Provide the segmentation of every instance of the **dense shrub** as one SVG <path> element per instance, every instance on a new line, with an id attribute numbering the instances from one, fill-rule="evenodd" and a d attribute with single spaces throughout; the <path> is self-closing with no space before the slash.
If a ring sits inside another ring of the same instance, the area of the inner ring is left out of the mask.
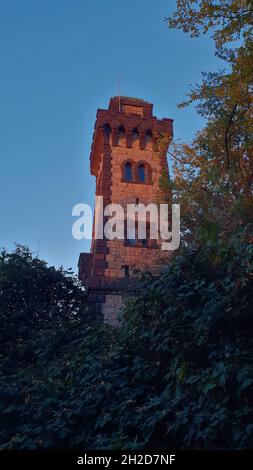
<path id="1" fill-rule="evenodd" d="M 215 449 L 220 448 L 248 448 L 253 446 L 253 372 L 252 355 L 253 245 L 247 241 L 246 233 L 242 231 L 238 234 L 231 235 L 224 245 L 221 239 L 215 247 L 210 245 L 194 250 L 187 248 L 170 263 L 159 278 L 144 275 L 140 286 L 133 297 L 128 299 L 123 327 L 117 330 L 108 327 L 76 326 L 46 332 L 33 339 L 36 352 L 36 363 L 10 374 L 6 366 L 1 376 L 0 399 L 1 427 L 0 434 L 1 448 L 19 448 L 78 447 L 108 449 L 164 447 Z"/>
<path id="2" fill-rule="evenodd" d="M 12 358 L 15 364 L 19 361 L 31 360 L 30 356 L 33 352 L 31 341 L 43 332 L 53 328 L 56 333 L 59 327 L 78 323 L 83 319 L 86 306 L 86 293 L 70 270 L 66 271 L 62 268 L 49 267 L 46 262 L 33 255 L 28 248 L 18 245 L 15 251 L 10 253 L 3 249 L 0 253 L 0 342 L 1 352 Z"/>

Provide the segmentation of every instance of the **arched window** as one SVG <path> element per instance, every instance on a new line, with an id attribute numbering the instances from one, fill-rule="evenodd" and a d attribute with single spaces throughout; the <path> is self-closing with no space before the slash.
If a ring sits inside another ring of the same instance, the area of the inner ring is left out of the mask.
<path id="1" fill-rule="evenodd" d="M 109 137 L 111 132 L 111 128 L 109 124 L 105 124 L 104 127 L 104 132 L 107 137 Z"/>
<path id="2" fill-rule="evenodd" d="M 128 161 L 125 165 L 124 174 L 124 179 L 127 181 L 132 181 L 133 179 L 133 175 L 132 164 L 129 162 Z"/>
<path id="3" fill-rule="evenodd" d="M 138 180 L 141 182 L 145 182 L 146 180 L 146 173 L 144 164 L 140 164 L 138 167 Z"/>
<path id="4" fill-rule="evenodd" d="M 138 147 L 139 145 L 139 132 L 137 128 L 134 128 L 132 132 L 132 146 L 134 147 Z"/>
<path id="5" fill-rule="evenodd" d="M 108 143 L 110 142 L 111 132 L 111 128 L 109 124 L 105 124 L 104 127 L 104 132 L 105 142 L 109 142 Z"/>
<path id="6" fill-rule="evenodd" d="M 153 146 L 152 145 L 153 135 L 151 130 L 147 130 L 145 138 L 145 147 L 149 148 Z"/>
<path id="7" fill-rule="evenodd" d="M 118 145 L 123 146 L 125 145 L 125 130 L 124 126 L 120 126 L 118 129 Z"/>

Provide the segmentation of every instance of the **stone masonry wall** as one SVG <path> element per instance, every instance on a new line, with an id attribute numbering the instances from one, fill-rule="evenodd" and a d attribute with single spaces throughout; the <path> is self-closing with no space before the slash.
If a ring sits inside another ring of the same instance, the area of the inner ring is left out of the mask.
<path id="1" fill-rule="evenodd" d="M 112 325 L 117 326 L 120 322 L 120 312 L 123 307 L 123 300 L 122 295 L 116 293 L 114 294 L 106 294 L 105 296 L 105 300 L 101 305 L 101 310 L 104 320 L 104 322 Z"/>
<path id="2" fill-rule="evenodd" d="M 153 145 L 151 141 L 146 145 L 144 150 L 139 149 L 139 139 L 134 142 L 132 148 L 126 148 L 125 139 L 120 139 L 119 146 L 112 146 L 112 153 L 111 170 L 112 176 L 111 201 L 122 205 L 125 210 L 128 203 L 136 204 L 137 200 L 146 206 L 150 203 L 156 203 L 158 199 L 159 183 L 159 179 L 161 175 L 161 164 L 159 156 L 153 150 Z M 156 247 L 126 246 L 122 240 L 112 240 L 106 242 L 110 252 L 106 256 L 108 267 L 105 271 L 105 277 L 124 277 L 124 270 L 121 266 L 129 265 L 131 271 L 136 268 L 141 270 L 148 269 L 152 270 L 152 268 L 157 269 L 162 261 L 168 257 L 168 254 L 160 250 L 160 241 L 157 240 Z M 143 161 L 149 164 L 152 170 L 152 184 L 146 183 L 138 183 L 122 181 L 123 162 L 129 160 L 136 162 Z"/>
<path id="3" fill-rule="evenodd" d="M 166 157 L 166 149 L 163 150 L 163 156 L 155 152 L 155 139 L 162 133 L 172 138 L 173 132 L 173 121 L 167 118 L 157 119 L 153 114 L 153 105 L 141 99 L 125 97 L 115 97 L 110 100 L 108 109 L 99 109 L 97 112 L 90 158 L 90 164 L 91 174 L 96 177 L 96 195 L 103 196 L 105 206 L 112 203 L 121 204 L 125 210 L 127 204 L 143 204 L 158 203 L 159 179 L 164 172 L 168 175 L 168 167 Z M 132 276 L 134 269 L 141 270 L 159 271 L 160 265 L 170 254 L 160 249 L 161 240 L 149 240 L 145 247 L 141 241 L 132 247 L 127 240 L 119 240 L 95 239 L 93 226 L 93 237 L 90 254 L 81 253 L 79 260 L 79 277 L 88 287 L 90 307 L 96 318 L 102 318 L 104 322 L 116 325 L 118 321 L 118 316 L 123 304 L 124 292 L 129 291 L 136 285 L 136 280 Z M 125 180 L 123 170 L 125 161 L 129 161 L 137 168 L 137 162 L 145 165 L 146 173 L 146 182 L 136 179 L 130 182 Z M 104 225 L 109 218 L 104 216 Z"/>

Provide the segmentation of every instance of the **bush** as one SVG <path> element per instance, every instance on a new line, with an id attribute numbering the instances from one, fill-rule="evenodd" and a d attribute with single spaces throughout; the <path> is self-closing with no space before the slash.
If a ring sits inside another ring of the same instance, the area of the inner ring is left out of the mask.
<path id="1" fill-rule="evenodd" d="M 36 336 L 47 330 L 52 329 L 56 332 L 58 328 L 81 322 L 85 316 L 86 300 L 86 293 L 71 271 L 66 271 L 61 268 L 48 267 L 46 262 L 32 255 L 28 248 L 18 245 L 14 253 L 9 253 L 3 248 L 0 253 L 0 340 L 1 352 L 6 354 L 13 359 L 15 365 L 17 360 L 31 360 L 32 350 L 29 346 Z"/>
<path id="2" fill-rule="evenodd" d="M 253 245 L 248 242 L 247 232 L 242 230 L 224 243 L 220 240 L 216 246 L 208 245 L 194 251 L 187 247 L 170 263 L 158 279 L 147 274 L 143 276 L 140 287 L 127 303 L 124 324 L 119 330 L 104 326 L 74 326 L 44 333 L 33 340 L 37 353 L 36 367 L 31 363 L 29 367 L 18 369 L 15 374 L 3 373 L 1 377 L 0 399 L 1 429 L 0 433 L 1 449 L 7 449 L 80 447 L 102 449 L 188 448 L 209 449 L 250 448 L 253 444 L 252 404 L 253 381 L 252 351 Z"/>

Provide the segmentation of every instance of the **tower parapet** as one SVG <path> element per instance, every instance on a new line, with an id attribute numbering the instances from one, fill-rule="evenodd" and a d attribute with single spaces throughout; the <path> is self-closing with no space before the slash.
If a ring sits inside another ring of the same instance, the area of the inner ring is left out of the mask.
<path id="1" fill-rule="evenodd" d="M 129 204 L 145 204 L 156 203 L 159 190 L 159 179 L 164 173 L 168 175 L 168 166 L 166 157 L 168 144 L 173 134 L 173 119 L 157 119 L 153 114 L 153 105 L 141 99 L 126 97 L 114 97 L 110 99 L 108 110 L 98 109 L 94 129 L 90 158 L 90 170 L 92 175 L 96 177 L 96 196 L 103 196 L 104 207 L 112 203 L 121 204 L 124 208 Z M 103 320 L 113 323 L 117 321 L 117 313 L 122 302 L 122 292 L 133 284 L 132 274 L 135 269 L 142 270 L 154 270 L 163 260 L 166 254 L 160 250 L 160 239 L 154 240 L 149 238 L 145 240 L 131 239 L 118 240 L 98 239 L 92 239 L 91 253 L 81 253 L 79 260 L 79 278 L 88 285 L 90 301 L 93 309 Z M 159 151 L 157 144 L 160 135 L 167 136 L 166 145 Z M 108 219 L 104 216 L 104 225 Z"/>

